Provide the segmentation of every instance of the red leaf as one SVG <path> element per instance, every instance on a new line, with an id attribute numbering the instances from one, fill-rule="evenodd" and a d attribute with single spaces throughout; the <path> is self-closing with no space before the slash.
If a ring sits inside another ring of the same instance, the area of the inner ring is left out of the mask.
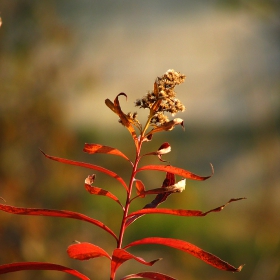
<path id="1" fill-rule="evenodd" d="M 83 151 L 88 153 L 91 154 L 98 153 L 102 153 L 114 155 L 120 156 L 129 161 L 130 161 L 127 157 L 126 155 L 125 155 L 117 149 L 108 146 L 104 146 L 99 144 L 90 144 L 86 143 L 84 147 Z"/>
<path id="2" fill-rule="evenodd" d="M 93 224 L 101 228 L 109 233 L 118 241 L 118 239 L 114 232 L 104 224 L 101 222 L 97 220 L 91 218 L 85 215 L 75 212 L 63 210 L 39 209 L 41 208 L 28 208 L 16 207 L 3 204 L 0 204 L 0 210 L 13 214 L 24 215 L 46 216 L 77 219 L 85 221 Z"/>
<path id="3" fill-rule="evenodd" d="M 117 197 L 110 192 L 106 190 L 93 186 L 89 185 L 90 184 L 85 184 L 85 189 L 91 194 L 105 196 L 117 202 L 122 208 L 124 211 L 124 207 L 123 206 Z"/>
<path id="4" fill-rule="evenodd" d="M 134 246 L 138 245 L 151 244 L 158 244 L 178 249 L 190 254 L 198 258 L 212 266 L 222 270 L 237 272 L 240 272 L 243 266 L 240 266 L 237 268 L 222 260 L 216 256 L 210 253 L 205 251 L 198 247 L 192 244 L 185 241 L 171 238 L 152 237 L 148 237 L 140 240 L 135 241 L 131 243 L 124 247 L 124 249 Z"/>
<path id="5" fill-rule="evenodd" d="M 137 192 L 137 195 L 141 197 L 142 198 L 146 197 L 145 196 L 145 187 L 142 181 L 140 180 L 135 180 L 135 184 Z"/>
<path id="6" fill-rule="evenodd" d="M 167 172 L 178 175 L 182 176 L 182 177 L 194 180 L 202 181 L 212 177 L 214 170 L 213 172 L 213 167 L 211 163 L 212 172 L 213 173 L 209 176 L 204 177 L 194 174 L 189 171 L 176 167 L 168 165 L 150 165 L 144 166 L 136 170 L 136 172 L 138 172 L 146 170 L 155 170 Z"/>
<path id="7" fill-rule="evenodd" d="M 110 255 L 104 250 L 101 248 L 93 244 L 84 242 L 83 243 L 73 244 L 68 247 L 67 252 L 70 257 L 74 259 L 83 260 L 87 260 L 92 258 L 103 257 L 103 256 L 108 258 L 111 259 Z"/>
<path id="8" fill-rule="evenodd" d="M 139 273 L 128 275 L 122 278 L 121 279 L 121 280 L 125 280 L 139 278 L 151 279 L 154 280 L 154 279 L 159 280 L 176 280 L 176 279 L 171 277 L 167 275 L 156 272 L 142 272 L 140 273 Z"/>
<path id="9" fill-rule="evenodd" d="M 174 209 L 156 208 L 145 208 L 131 213 L 128 215 L 128 219 L 130 216 L 137 215 L 141 215 L 141 216 L 145 214 L 167 214 L 181 216 L 203 216 L 204 213 L 200 211 L 194 210 L 190 210 Z"/>
<path id="10" fill-rule="evenodd" d="M 128 218 L 135 215 L 141 215 L 141 216 L 145 214 L 167 214 L 181 216 L 205 216 L 210 213 L 213 212 L 218 212 L 224 209 L 224 207 L 228 205 L 229 203 L 240 200 L 245 199 L 246 198 L 239 198 L 235 199 L 232 199 L 230 200 L 225 204 L 221 206 L 211 210 L 204 212 L 197 210 L 191 210 L 175 209 L 155 208 L 145 208 L 131 213 L 127 216 Z"/>
<path id="11" fill-rule="evenodd" d="M 50 270 L 61 271 L 75 276 L 83 280 L 88 280 L 90 279 L 86 276 L 77 271 L 67 267 L 56 264 L 40 262 L 21 262 L 19 263 L 13 263 L 2 265 L 0 265 L 0 274 L 2 274 L 19 271 L 26 270 Z"/>
<path id="12" fill-rule="evenodd" d="M 113 172 L 109 170 L 99 166 L 87 163 L 75 161 L 57 157 L 51 156 L 46 154 L 42 151 L 41 151 L 44 155 L 46 157 L 52 160 L 60 162 L 67 164 L 78 166 L 95 170 L 102 172 L 112 177 L 117 180 L 125 187 L 126 191 L 128 191 L 128 188 L 125 182 L 124 181 L 120 176 Z"/>
<path id="13" fill-rule="evenodd" d="M 128 260 L 133 259 L 143 264 L 148 266 L 152 266 L 153 264 L 162 259 L 158 259 L 148 262 L 143 259 L 139 257 L 137 257 L 123 249 L 115 249 L 112 256 L 111 267 L 111 279 L 114 279 L 114 276 L 118 267 Z"/>

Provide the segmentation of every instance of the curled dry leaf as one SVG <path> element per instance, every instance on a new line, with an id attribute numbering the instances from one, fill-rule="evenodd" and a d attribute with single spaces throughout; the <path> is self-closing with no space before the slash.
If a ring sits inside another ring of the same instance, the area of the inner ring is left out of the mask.
<path id="1" fill-rule="evenodd" d="M 144 156 L 149 155 L 157 155 L 160 160 L 160 161 L 164 162 L 166 161 L 162 160 L 162 155 L 163 155 L 170 152 L 171 151 L 171 147 L 169 143 L 167 142 L 166 142 L 162 144 L 159 149 L 155 152 L 151 152 L 144 155 Z"/>
<path id="2" fill-rule="evenodd" d="M 24 215 L 46 216 L 55 217 L 67 218 L 76 219 L 88 222 L 93 224 L 99 227 L 109 233 L 118 241 L 118 239 L 114 232 L 104 224 L 101 222 L 97 220 L 91 218 L 85 215 L 75 212 L 63 210 L 42 209 L 38 208 L 28 208 L 16 207 L 3 204 L 0 204 L 0 210 L 6 212 L 13 214 Z"/>
<path id="3" fill-rule="evenodd" d="M 105 104 L 115 113 L 119 116 L 121 122 L 128 130 L 132 136 L 133 139 L 136 146 L 137 148 L 139 145 L 139 144 L 137 136 L 135 131 L 131 123 L 128 118 L 123 112 L 121 109 L 118 98 L 120 96 L 125 96 L 127 100 L 127 96 L 126 94 L 122 92 L 123 93 L 118 94 L 115 99 L 113 104 L 109 99 L 107 99 L 105 100 Z"/>
<path id="4" fill-rule="evenodd" d="M 133 259 L 142 264 L 149 266 L 151 266 L 156 262 L 162 259 L 159 259 L 161 258 L 148 262 L 143 259 L 132 254 L 123 249 L 115 249 L 112 256 L 111 267 L 111 279 L 114 279 L 114 274 L 115 276 L 116 271 L 120 265 L 129 260 Z"/>
<path id="5" fill-rule="evenodd" d="M 165 131 L 169 131 L 173 130 L 176 125 L 181 125 L 184 130 L 183 120 L 179 118 L 175 118 L 175 119 L 165 123 L 164 124 L 154 128 L 148 134 L 147 132 L 146 138 L 150 136 L 152 134 L 154 134 L 158 132 Z"/>
<path id="6" fill-rule="evenodd" d="M 80 279 L 85 280 L 90 280 L 88 277 L 73 269 L 60 265 L 51 263 L 39 262 L 20 262 L 18 263 L 12 263 L 8 264 L 0 265 L 0 274 L 2 274 L 26 270 L 51 270 L 64 272 L 72 275 L 75 276 Z"/>
<path id="7" fill-rule="evenodd" d="M 74 259 L 81 260 L 87 260 L 93 258 L 102 257 L 106 257 L 109 259 L 111 259 L 110 255 L 103 249 L 96 245 L 90 243 L 84 242 L 83 243 L 73 244 L 68 247 L 67 252 L 69 256 L 70 257 Z"/>
<path id="8" fill-rule="evenodd" d="M 123 280 L 133 279 L 140 278 L 150 279 L 155 280 L 153 279 L 160 280 L 176 280 L 176 279 L 164 274 L 156 272 L 139 272 L 141 273 L 131 274 L 126 276 L 120 279 Z"/>
<path id="9" fill-rule="evenodd" d="M 167 142 L 166 142 L 162 144 L 158 150 L 157 153 L 161 155 L 168 153 L 171 151 L 171 147 L 169 143 Z"/>
<path id="10" fill-rule="evenodd" d="M 91 174 L 93 175 L 88 175 L 88 176 L 85 180 L 85 184 L 92 185 L 94 183 L 96 176 L 95 174 Z"/>
<path id="11" fill-rule="evenodd" d="M 210 253 L 205 251 L 198 247 L 188 242 L 181 240 L 170 238 L 152 237 L 150 237 L 132 242 L 123 248 L 126 249 L 133 246 L 149 244 L 158 244 L 174 248 L 180 250 L 181 250 L 194 256 L 200 259 L 210 265 L 217 268 L 217 269 L 235 272 L 240 272 L 243 266 L 244 265 L 242 265 L 237 268 L 222 260 L 216 256 Z"/>
<path id="12" fill-rule="evenodd" d="M 112 147 L 102 145 L 98 144 L 92 144 L 86 143 L 84 146 L 84 147 L 83 151 L 89 153 L 89 154 L 100 153 L 115 155 L 122 157 L 127 160 L 130 161 L 126 155 L 125 155 L 117 149 L 116 149 Z"/>

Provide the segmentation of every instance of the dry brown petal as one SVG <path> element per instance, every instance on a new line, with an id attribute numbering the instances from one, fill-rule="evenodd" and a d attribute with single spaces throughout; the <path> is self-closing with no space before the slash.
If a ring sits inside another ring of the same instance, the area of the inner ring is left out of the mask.
<path id="1" fill-rule="evenodd" d="M 95 174 L 91 174 L 93 175 L 88 175 L 88 176 L 85 180 L 85 184 L 92 185 L 94 183 L 96 176 Z"/>

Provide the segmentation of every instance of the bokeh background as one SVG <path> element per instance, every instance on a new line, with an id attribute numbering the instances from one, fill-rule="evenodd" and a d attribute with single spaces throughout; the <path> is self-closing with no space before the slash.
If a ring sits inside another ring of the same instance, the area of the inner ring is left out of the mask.
<path id="1" fill-rule="evenodd" d="M 126 242 L 148 236 L 174 237 L 188 241 L 218 256 L 236 266 L 246 263 L 241 273 L 231 273 L 217 270 L 197 259 L 182 252 L 157 246 L 138 247 L 132 251 L 148 260 L 163 257 L 162 261 L 149 268 L 132 261 L 125 264 L 118 270 L 118 278 L 129 273 L 151 270 L 169 274 L 177 279 L 240 280 L 280 280 L 280 184 L 280 74 L 280 6 L 277 0 L 163 1 L 16 0 L 10 1 L 0 0 L 0 15 L 2 23 L 0 30 L 0 196 L 13 206 L 50 208 L 78 211 L 104 222 L 118 232 L 121 212 L 109 199 L 89 195 L 84 189 L 84 180 L 92 171 L 51 161 L 43 158 L 39 148 L 49 154 L 94 163 L 111 169 L 128 180 L 129 165 L 120 158 L 103 155 L 88 155 L 82 152 L 84 142 L 100 143 L 118 148 L 133 158 L 133 144 L 127 131 L 117 122 L 117 118 L 104 104 L 105 98 L 113 99 L 120 92 L 128 93 L 128 101 L 120 97 L 124 111 L 134 111 L 134 101 L 153 88 L 154 79 L 172 68 L 187 75 L 186 82 L 177 88 L 178 97 L 186 105 L 186 111 L 177 116 L 184 119 L 185 132 L 178 127 L 170 133 L 157 134 L 144 148 L 148 151 L 154 151 L 164 142 L 169 141 L 173 151 L 164 157 L 172 164 L 205 176 L 211 172 L 209 162 L 215 166 L 215 176 L 204 182 L 187 181 L 186 192 L 171 197 L 165 206 L 206 211 L 226 203 L 230 198 L 247 197 L 247 200 L 233 203 L 219 213 L 213 213 L 203 218 L 189 218 L 148 215 L 136 221 L 126 232 Z M 109 279 L 109 261 L 104 258 L 81 262 L 68 259 L 66 247 L 75 240 L 92 242 L 111 252 L 115 244 L 108 234 L 89 224 L 79 221 L 45 217 L 18 216 L 0 212 L 0 264 L 27 261 L 46 261 L 73 267 L 96 280 Z M 43 279 L 69 280 L 75 278 L 59 272 L 30 271 L 1 275 L 1 279 Z M 122 195 L 122 188 L 111 179 L 97 172 L 96 185 L 109 190 L 117 195 Z M 160 186 L 164 177 L 163 173 L 147 172 L 140 175 L 147 188 Z M 148 202 L 150 198 L 135 203 L 134 209 L 140 208 Z M 148 111 L 139 111 L 140 120 L 145 121 Z M 149 158 L 149 163 L 159 163 L 155 158 Z"/>

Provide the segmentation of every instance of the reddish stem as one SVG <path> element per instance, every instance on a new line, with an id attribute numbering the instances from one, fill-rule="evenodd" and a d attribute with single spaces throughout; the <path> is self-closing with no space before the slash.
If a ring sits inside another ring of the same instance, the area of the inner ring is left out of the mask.
<path id="1" fill-rule="evenodd" d="M 122 243 L 125 230 L 125 224 L 129 209 L 131 201 L 131 197 L 133 186 L 135 176 L 137 168 L 139 162 L 141 157 L 140 156 L 141 147 L 143 142 L 142 141 L 142 137 L 141 140 L 140 139 L 139 144 L 136 151 L 136 157 L 134 163 L 128 188 L 128 190 L 125 207 L 123 215 L 122 222 L 119 235 L 117 247 L 118 248 L 120 249 L 122 247 Z"/>

